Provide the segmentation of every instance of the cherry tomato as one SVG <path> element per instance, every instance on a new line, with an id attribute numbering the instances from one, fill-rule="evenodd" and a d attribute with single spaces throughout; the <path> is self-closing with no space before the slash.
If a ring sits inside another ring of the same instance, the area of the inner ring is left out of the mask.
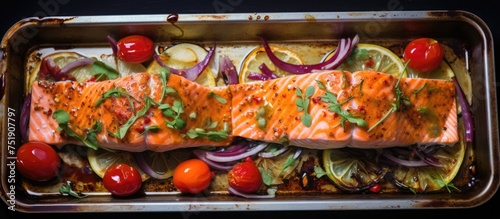
<path id="1" fill-rule="evenodd" d="M 51 179 L 55 177 L 59 171 L 61 163 L 61 160 L 53 147 L 45 143 L 41 142 L 26 142 L 18 149 L 17 154 L 16 166 L 20 173 L 27 178 L 36 181 L 46 181 Z"/>
<path id="2" fill-rule="evenodd" d="M 210 170 L 209 166 L 203 161 L 199 159 L 190 159 L 182 162 L 174 169 L 173 178 L 173 183 L 175 187 L 179 190 L 184 193 L 188 193 L 195 194 L 199 193 L 206 189 L 210 185 L 213 174 Z"/>
<path id="3" fill-rule="evenodd" d="M 441 63 L 443 59 L 444 55 L 443 49 L 440 43 L 434 39 L 430 38 L 419 38 L 410 42 L 406 47 L 403 54 L 405 63 L 409 61 L 408 66 L 413 69 L 420 72 L 429 72 L 436 69 Z"/>
<path id="4" fill-rule="evenodd" d="M 249 156 L 244 161 L 235 165 L 228 173 L 228 179 L 229 185 L 238 191 L 244 193 L 253 193 L 257 191 L 260 187 L 263 181 L 261 174 L 258 168 Z"/>
<path id="5" fill-rule="evenodd" d="M 126 62 L 133 63 L 141 63 L 146 61 L 150 59 L 154 52 L 154 45 L 152 40 L 145 36 L 139 35 L 131 35 L 120 39 L 117 43 L 117 57 L 122 60 Z"/>
<path id="6" fill-rule="evenodd" d="M 115 196 L 127 196 L 131 195 L 135 193 L 140 189 L 142 185 L 142 181 L 140 172 L 135 168 L 127 164 L 116 164 L 109 167 L 107 169 L 103 176 L 103 184 L 105 188 Z"/>

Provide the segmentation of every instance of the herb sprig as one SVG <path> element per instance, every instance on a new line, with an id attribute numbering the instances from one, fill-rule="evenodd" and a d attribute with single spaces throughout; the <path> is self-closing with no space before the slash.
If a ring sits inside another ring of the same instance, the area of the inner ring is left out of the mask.
<path id="1" fill-rule="evenodd" d="M 392 106 L 380 120 L 367 130 L 369 132 L 371 131 L 385 120 L 392 113 L 398 111 L 401 107 L 401 102 L 402 102 L 406 105 L 410 104 L 409 98 L 404 96 L 403 97 L 404 93 L 403 90 L 402 92 L 399 86 L 401 79 L 403 75 L 406 70 L 409 60 L 405 65 L 403 71 L 399 76 L 394 88 L 395 96 L 396 94 L 396 99 L 394 103 L 392 103 Z"/>
<path id="2" fill-rule="evenodd" d="M 305 111 L 304 112 L 301 119 L 301 120 L 305 127 L 310 127 L 312 122 L 312 118 L 308 111 L 309 106 L 310 102 L 310 98 L 311 98 L 315 91 L 315 90 L 314 86 L 308 86 L 305 91 L 305 95 L 303 92 L 298 86 L 296 89 L 295 95 L 299 97 L 295 102 L 299 112 Z"/>
<path id="3" fill-rule="evenodd" d="M 334 93 L 328 90 L 326 86 L 323 82 L 316 80 L 317 83 L 319 88 L 325 90 L 325 95 L 321 96 L 321 100 L 329 104 L 328 107 L 329 110 L 336 113 L 337 114 L 341 117 L 341 124 L 342 128 L 345 128 L 344 124 L 347 119 L 349 122 L 357 124 L 359 126 L 363 127 L 367 126 L 367 124 L 365 120 L 361 118 L 357 117 L 354 116 L 347 111 L 342 109 L 341 106 L 352 99 L 352 97 L 340 103 L 338 101 Z"/>
<path id="4" fill-rule="evenodd" d="M 173 104 L 172 105 L 168 104 L 161 104 L 157 107 L 163 112 L 164 115 L 173 119 L 174 120 L 168 121 L 170 120 L 165 120 L 166 123 L 168 127 L 174 129 L 178 130 L 183 129 L 186 125 L 187 124 L 185 120 L 180 117 L 181 114 L 185 112 L 184 107 L 182 101 L 178 100 L 174 100 Z"/>
<path id="5" fill-rule="evenodd" d="M 79 136 L 71 127 L 72 125 L 69 124 L 70 116 L 67 112 L 61 109 L 59 109 L 53 112 L 52 116 L 57 122 L 59 126 L 57 131 L 64 131 L 65 134 L 81 142 L 86 146 L 95 150 L 99 149 L 99 144 L 97 140 L 97 133 L 101 132 L 102 127 L 102 123 L 99 121 L 95 121 L 91 129 L 87 130 L 84 137 Z M 77 128 L 79 127 L 74 127 Z"/>
<path id="6" fill-rule="evenodd" d="M 63 183 L 59 189 L 59 192 L 62 194 L 66 194 L 79 199 L 87 197 L 87 195 L 80 194 L 71 189 L 70 181 L 67 181 L 67 183 Z"/>
<path id="7" fill-rule="evenodd" d="M 149 110 L 150 106 L 153 101 L 151 98 L 147 97 L 145 100 L 145 104 L 143 108 L 134 115 L 130 117 L 124 125 L 118 129 L 117 129 L 116 133 L 110 133 L 111 135 L 120 139 L 123 139 L 128 131 L 129 128 L 134 124 L 137 119 L 145 115 L 148 110 Z"/>
<path id="8" fill-rule="evenodd" d="M 119 72 L 115 69 L 101 61 L 94 61 L 92 67 L 92 74 L 94 75 L 95 79 L 95 81 L 99 81 L 117 79 L 119 76 Z"/>

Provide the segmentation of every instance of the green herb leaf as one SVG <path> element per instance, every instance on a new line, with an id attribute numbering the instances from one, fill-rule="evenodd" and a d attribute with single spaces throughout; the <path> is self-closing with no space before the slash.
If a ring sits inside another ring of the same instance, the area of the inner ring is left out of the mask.
<path id="1" fill-rule="evenodd" d="M 325 93 L 321 98 L 322 101 L 329 104 L 328 107 L 329 111 L 334 112 L 340 116 L 341 118 L 341 125 L 344 129 L 344 124 L 345 120 L 362 127 L 368 126 L 365 120 L 361 118 L 357 117 L 354 116 L 347 111 L 342 109 L 341 106 L 345 103 L 351 100 L 353 98 L 348 98 L 348 99 L 341 103 L 339 103 L 335 94 L 330 91 L 326 90 L 326 87 L 323 82 L 316 80 L 317 84 L 318 82 L 318 87 L 325 90 Z"/>
<path id="2" fill-rule="evenodd" d="M 96 60 L 96 61 L 93 62 L 92 69 L 92 74 L 95 76 L 96 80 L 96 81 L 109 80 L 115 79 L 119 77 L 119 72 L 115 69 L 101 61 Z"/>
<path id="3" fill-rule="evenodd" d="M 314 169 L 315 175 L 317 178 L 321 178 L 323 176 L 328 174 L 329 173 L 325 171 L 322 167 L 318 166 L 314 166 Z"/>
<path id="4" fill-rule="evenodd" d="M 273 180 L 273 178 L 270 170 L 267 170 L 262 167 L 258 167 L 259 171 L 261 174 L 263 182 L 265 185 L 270 186 L 272 184 Z"/>
<path id="5" fill-rule="evenodd" d="M 153 125 L 154 126 L 150 126 L 146 127 L 144 131 L 137 136 L 141 136 L 148 132 L 155 132 L 155 133 L 159 131 L 160 130 L 159 126 Z"/>
<path id="6" fill-rule="evenodd" d="M 212 97 L 214 98 L 219 102 L 223 104 L 226 104 L 227 102 L 227 100 L 221 96 L 213 92 L 209 92 L 208 95 L 209 98 Z"/>
<path id="7" fill-rule="evenodd" d="M 69 122 L 70 116 L 66 111 L 59 109 L 53 112 L 52 116 L 57 122 L 59 126 L 58 127 L 57 131 L 64 131 L 64 133 L 68 136 L 73 138 L 81 142 L 86 146 L 95 150 L 97 150 L 99 146 L 98 142 L 96 138 L 97 133 L 101 131 L 102 124 L 101 123 L 96 121 L 93 126 L 92 129 L 88 130 L 85 136 L 83 137 L 79 136 L 70 126 Z M 77 128 L 79 127 L 74 127 Z"/>
<path id="8" fill-rule="evenodd" d="M 301 119 L 304 126 L 309 127 L 310 127 L 312 122 L 312 118 L 308 112 L 309 105 L 310 103 L 310 99 L 314 93 L 316 91 L 315 90 L 314 86 L 307 86 L 305 96 L 302 91 L 298 86 L 296 89 L 295 93 L 299 98 L 300 99 L 296 99 L 295 103 L 299 112 L 305 111 L 304 112 Z"/>
<path id="9" fill-rule="evenodd" d="M 119 128 L 115 134 L 115 138 L 116 137 L 120 139 L 123 139 L 128 131 L 129 128 L 134 124 L 137 119 L 145 115 L 148 110 L 149 110 L 152 99 L 148 97 L 145 100 L 145 104 L 143 108 L 134 115 L 130 117 L 124 125 L 123 124 L 121 128 Z"/>
<path id="10" fill-rule="evenodd" d="M 193 128 L 189 130 L 188 131 L 186 134 L 188 137 L 193 139 L 200 138 L 205 138 L 215 142 L 223 141 L 229 137 L 229 135 L 227 132 L 223 131 L 208 131 L 204 129 L 200 128 Z"/>
<path id="11" fill-rule="evenodd" d="M 174 120 L 168 121 L 170 120 L 165 120 L 166 123 L 168 127 L 174 129 L 179 130 L 184 128 L 187 124 L 187 122 L 179 116 L 184 112 L 183 105 L 182 101 L 178 100 L 174 100 L 172 107 L 168 104 L 161 104 L 159 107 L 162 111 L 164 115 L 173 119 Z"/>
<path id="12" fill-rule="evenodd" d="M 131 99 L 133 99 L 137 101 L 135 98 L 124 89 L 119 87 L 114 87 L 113 89 L 109 90 L 102 94 L 102 96 L 94 103 L 94 107 L 96 107 L 98 106 L 104 101 L 108 98 L 113 97 L 119 97 L 123 96 L 127 97 L 130 106 L 134 111 L 134 104 L 133 104 Z"/>
<path id="13" fill-rule="evenodd" d="M 87 197 L 87 195 L 83 195 L 78 193 L 73 190 L 72 189 L 70 185 L 70 181 L 66 182 L 68 183 L 63 183 L 59 189 L 60 194 L 66 194 L 79 199 Z"/>

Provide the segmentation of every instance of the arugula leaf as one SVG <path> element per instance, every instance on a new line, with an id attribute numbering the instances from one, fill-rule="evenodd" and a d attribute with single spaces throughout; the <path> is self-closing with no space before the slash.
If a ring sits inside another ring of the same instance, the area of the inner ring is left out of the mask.
<path id="1" fill-rule="evenodd" d="M 115 69 L 101 61 L 96 60 L 96 61 L 93 62 L 92 69 L 92 74 L 97 77 L 95 77 L 96 79 L 96 81 L 109 80 L 115 79 L 119 77 L 119 72 Z"/>
<path id="2" fill-rule="evenodd" d="M 147 132 L 151 131 L 152 132 L 158 132 L 160 130 L 159 126 L 153 125 L 154 126 L 150 126 L 146 127 L 146 128 L 143 132 L 138 135 L 138 136 L 142 136 L 143 135 Z"/>
<path id="3" fill-rule="evenodd" d="M 273 178 L 270 170 L 267 170 L 262 167 L 258 167 L 259 171 L 261 174 L 263 182 L 265 185 L 270 186 L 273 181 Z"/>
<path id="4" fill-rule="evenodd" d="M 338 101 L 335 95 L 335 94 L 330 91 L 328 91 L 324 83 L 320 81 L 316 80 L 317 83 L 319 88 L 325 90 L 325 94 L 321 97 L 321 100 L 329 104 L 328 107 L 329 111 L 334 112 L 340 116 L 341 118 L 341 125 L 344 129 L 345 128 L 344 126 L 345 120 L 362 127 L 368 126 L 365 120 L 361 118 L 357 117 L 354 116 L 347 111 L 342 109 L 341 106 L 352 99 L 352 97 L 340 103 Z"/>

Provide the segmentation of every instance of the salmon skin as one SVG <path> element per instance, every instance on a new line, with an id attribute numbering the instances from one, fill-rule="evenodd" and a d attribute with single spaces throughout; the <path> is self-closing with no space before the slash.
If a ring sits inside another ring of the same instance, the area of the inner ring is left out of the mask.
<path id="1" fill-rule="evenodd" d="M 29 141 L 40 141 L 61 146 L 69 143 L 82 144 L 59 129 L 60 125 L 53 115 L 56 110 L 62 110 L 70 114 L 69 125 L 82 138 L 92 131 L 97 120 L 103 125 L 96 135 L 96 141 L 100 147 L 135 152 L 149 150 L 161 152 L 181 148 L 204 146 L 227 146 L 236 137 L 315 149 L 350 147 L 365 148 L 382 148 L 398 146 L 439 144 L 452 145 L 458 141 L 455 89 L 452 81 L 410 78 L 397 78 L 387 74 L 371 71 L 349 72 L 336 70 L 300 75 L 296 75 L 255 83 L 237 84 L 221 87 L 205 87 L 176 75 L 165 76 L 161 74 L 139 73 L 114 80 L 99 82 L 56 82 L 40 81 L 33 83 L 29 135 Z M 395 88 L 399 87 L 400 95 L 396 95 Z M 395 110 L 394 105 L 400 106 Z"/>
<path id="2" fill-rule="evenodd" d="M 302 75 L 294 75 L 258 83 L 237 85 L 229 87 L 233 96 L 232 121 L 233 135 L 251 139 L 317 149 L 349 147 L 364 148 L 382 148 L 399 146 L 440 144 L 445 145 L 454 145 L 458 140 L 458 131 L 457 114 L 454 84 L 450 81 L 413 78 L 401 78 L 399 85 L 402 99 L 399 109 L 392 112 L 396 98 L 395 89 L 398 79 L 392 75 L 371 71 L 348 72 L 331 71 Z M 309 102 L 307 110 L 299 106 L 305 99 Z M 310 125 L 302 120 L 306 113 L 310 115 Z M 311 90 L 309 96 L 305 95 L 307 89 Z M 333 101 L 332 95 L 336 97 L 337 105 Z M 259 116 L 265 117 L 259 123 Z M 355 122 L 349 122 L 348 117 Z"/>
<path id="3" fill-rule="evenodd" d="M 103 126 L 97 134 L 96 139 L 99 147 L 136 152 L 147 150 L 157 151 L 161 152 L 183 147 L 194 147 L 207 145 L 222 146 L 230 144 L 232 140 L 229 124 L 231 120 L 230 109 L 230 95 L 225 87 L 213 88 L 209 89 L 181 77 L 174 75 L 162 78 L 160 74 L 138 73 L 117 79 L 99 82 L 88 82 L 80 83 L 69 81 L 52 82 L 40 81 L 33 83 L 32 90 L 32 102 L 30 110 L 29 141 L 41 141 L 58 146 L 70 143 L 77 144 L 83 143 L 67 136 L 64 131 L 58 131 L 59 123 L 52 115 L 56 110 L 63 110 L 70 115 L 69 125 L 82 138 L 92 129 L 95 122 L 99 121 Z"/>

